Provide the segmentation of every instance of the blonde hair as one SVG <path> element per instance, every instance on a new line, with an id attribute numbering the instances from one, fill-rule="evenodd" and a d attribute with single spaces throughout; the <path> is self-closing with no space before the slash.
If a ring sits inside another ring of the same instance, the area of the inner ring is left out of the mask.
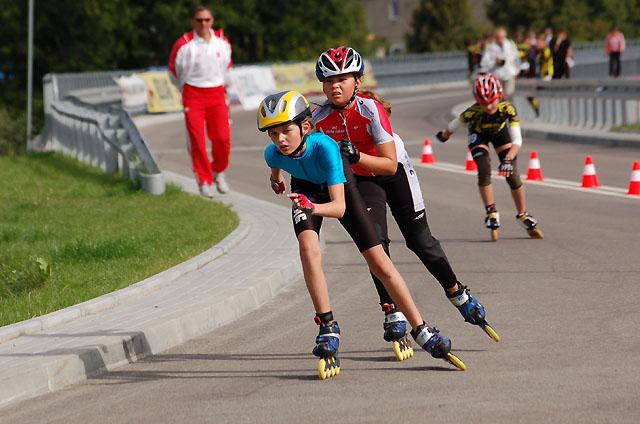
<path id="1" fill-rule="evenodd" d="M 392 107 L 391 103 L 370 89 L 363 89 L 358 92 L 374 100 L 382 105 L 388 117 L 391 117 Z"/>

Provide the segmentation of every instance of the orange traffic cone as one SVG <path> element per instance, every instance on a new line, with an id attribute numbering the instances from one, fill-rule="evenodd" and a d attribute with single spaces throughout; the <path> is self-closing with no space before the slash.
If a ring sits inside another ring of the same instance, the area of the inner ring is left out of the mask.
<path id="1" fill-rule="evenodd" d="M 421 163 L 424 164 L 432 164 L 436 163 L 435 157 L 433 153 L 432 147 L 428 138 L 425 138 L 424 141 L 422 151 Z"/>
<path id="2" fill-rule="evenodd" d="M 467 151 L 466 158 L 465 171 L 474 172 L 478 171 L 477 170 L 477 166 L 472 156 L 470 151 Z"/>
<path id="3" fill-rule="evenodd" d="M 585 159 L 585 163 L 583 171 L 582 182 L 582 188 L 593 188 L 600 187 L 600 185 L 592 158 L 590 155 L 587 155 Z"/>
<path id="4" fill-rule="evenodd" d="M 640 195 L 640 162 L 636 161 L 633 164 L 629 185 L 628 195 Z"/>
<path id="5" fill-rule="evenodd" d="M 542 181 L 544 180 L 537 152 L 533 150 L 530 155 L 528 174 L 526 180 L 529 181 Z"/>

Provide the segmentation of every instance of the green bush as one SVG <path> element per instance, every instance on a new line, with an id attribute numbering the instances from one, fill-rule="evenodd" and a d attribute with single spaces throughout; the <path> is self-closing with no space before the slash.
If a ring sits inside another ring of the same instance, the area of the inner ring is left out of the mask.
<path id="1" fill-rule="evenodd" d="M 26 148 L 26 120 L 24 114 L 11 112 L 6 108 L 0 106 L 0 155 L 13 155 L 25 152 Z"/>

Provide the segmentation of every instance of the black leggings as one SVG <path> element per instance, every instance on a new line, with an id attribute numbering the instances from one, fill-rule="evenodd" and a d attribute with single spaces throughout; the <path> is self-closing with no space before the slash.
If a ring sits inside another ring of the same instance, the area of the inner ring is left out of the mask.
<path id="1" fill-rule="evenodd" d="M 386 253 L 390 256 L 386 211 L 386 205 L 388 204 L 405 240 L 407 247 L 414 252 L 429 271 L 438 281 L 444 289 L 449 289 L 457 282 L 457 278 L 451 267 L 439 241 L 431 234 L 426 216 L 426 210 L 415 211 L 410 185 L 403 164 L 398 164 L 398 170 L 394 176 L 356 177 L 358 189 L 362 195 L 374 224 L 378 236 Z M 372 275 L 373 280 L 379 295 L 381 304 L 393 302 L 380 280 Z"/>
<path id="2" fill-rule="evenodd" d="M 364 201 L 358 190 L 350 167 L 343 156 L 343 165 L 347 181 L 344 185 L 346 207 L 345 214 L 338 220 L 348 233 L 357 246 L 361 253 L 381 243 L 380 242 L 365 206 Z M 291 177 L 291 192 L 304 194 L 314 203 L 328 203 L 330 199 L 326 184 L 319 185 L 308 181 Z M 296 208 L 292 208 L 292 218 L 296 237 L 304 230 L 312 230 L 319 234 L 323 220 L 322 216 L 308 214 Z"/>

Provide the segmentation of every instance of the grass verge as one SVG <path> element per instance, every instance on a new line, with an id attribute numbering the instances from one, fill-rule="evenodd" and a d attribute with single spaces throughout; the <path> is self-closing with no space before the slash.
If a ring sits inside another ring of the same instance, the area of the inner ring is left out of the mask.
<path id="1" fill-rule="evenodd" d="M 134 188 L 120 177 L 108 175 L 57 154 L 40 154 L 27 156 L 0 157 L 0 326 L 52 312 L 127 286 L 182 262 L 211 247 L 231 232 L 240 223 L 237 215 L 223 205 L 184 193 L 176 186 L 169 185 L 164 196 L 149 196 Z"/>
<path id="2" fill-rule="evenodd" d="M 612 128 L 612 131 L 617 132 L 623 132 L 640 133 L 640 123 L 635 124 L 621 125 Z"/>

